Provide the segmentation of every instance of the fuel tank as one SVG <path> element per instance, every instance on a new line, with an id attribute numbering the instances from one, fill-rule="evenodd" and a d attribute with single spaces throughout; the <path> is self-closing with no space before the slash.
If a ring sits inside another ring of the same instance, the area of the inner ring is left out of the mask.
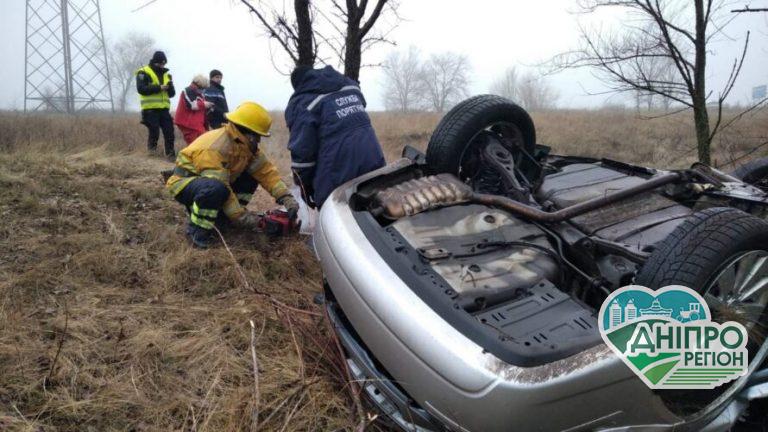
<path id="1" fill-rule="evenodd" d="M 648 249 L 665 238 L 691 213 L 691 209 L 657 192 L 652 192 L 636 196 L 574 218 L 570 222 L 589 235 L 594 235 L 618 243 L 635 246 L 639 249 Z M 598 163 L 577 163 L 563 167 L 560 172 L 547 176 L 536 194 L 537 201 L 541 203 L 551 202 L 556 208 L 564 208 L 594 198 L 607 195 L 619 190 L 638 185 L 647 180 L 641 177 L 624 173 Z"/>

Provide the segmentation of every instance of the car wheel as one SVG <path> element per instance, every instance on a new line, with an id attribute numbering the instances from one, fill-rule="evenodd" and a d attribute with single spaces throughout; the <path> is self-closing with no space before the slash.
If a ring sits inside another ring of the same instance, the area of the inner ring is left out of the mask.
<path id="1" fill-rule="evenodd" d="M 480 95 L 468 99 L 458 104 L 445 115 L 436 128 L 429 142 L 426 155 L 427 163 L 437 172 L 454 174 L 465 181 L 479 171 L 479 153 L 483 148 L 483 135 L 492 134 L 501 138 L 502 145 L 511 152 L 518 166 L 523 160 L 524 154 L 533 155 L 536 141 L 534 124 L 528 113 L 521 107 L 502 97 L 491 95 Z"/>
<path id="2" fill-rule="evenodd" d="M 752 161 L 741 166 L 733 171 L 731 175 L 747 183 L 757 186 L 764 191 L 768 192 L 768 157 L 764 157 Z"/>
<path id="3" fill-rule="evenodd" d="M 660 243 L 639 272 L 635 280 L 636 284 L 656 289 L 671 285 L 682 285 L 696 290 L 703 296 L 710 308 L 713 322 L 736 321 L 742 323 L 749 331 L 748 351 L 751 365 L 764 363 L 767 351 L 766 332 L 768 320 L 768 222 L 733 208 L 711 208 L 693 214 Z M 671 410 L 682 416 L 691 416 L 720 407 L 735 397 L 747 380 L 746 376 L 711 390 L 663 390 L 657 392 Z"/>

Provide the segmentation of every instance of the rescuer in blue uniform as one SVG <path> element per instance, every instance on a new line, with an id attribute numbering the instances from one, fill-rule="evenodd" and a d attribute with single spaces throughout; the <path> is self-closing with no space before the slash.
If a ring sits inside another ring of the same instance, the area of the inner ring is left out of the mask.
<path id="1" fill-rule="evenodd" d="M 291 82 L 294 90 L 285 112 L 286 122 L 290 132 L 288 147 L 291 153 L 294 181 L 301 186 L 304 198 L 310 206 L 320 207 L 334 189 L 349 180 L 384 166 L 385 162 L 382 150 L 365 109 L 366 102 L 357 82 L 343 75 L 330 66 L 318 70 L 307 66 L 298 66 L 291 75 Z"/>

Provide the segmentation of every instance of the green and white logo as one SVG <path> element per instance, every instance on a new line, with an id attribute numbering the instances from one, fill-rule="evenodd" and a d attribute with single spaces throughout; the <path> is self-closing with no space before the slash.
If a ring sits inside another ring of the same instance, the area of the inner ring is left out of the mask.
<path id="1" fill-rule="evenodd" d="M 604 341 L 651 389 L 711 389 L 744 375 L 748 369 L 747 332 L 743 325 L 735 322 L 712 323 L 709 307 L 703 298 L 694 290 L 681 286 L 670 286 L 655 290 L 640 286 L 627 286 L 614 291 L 603 303 L 598 316 L 599 330 Z"/>

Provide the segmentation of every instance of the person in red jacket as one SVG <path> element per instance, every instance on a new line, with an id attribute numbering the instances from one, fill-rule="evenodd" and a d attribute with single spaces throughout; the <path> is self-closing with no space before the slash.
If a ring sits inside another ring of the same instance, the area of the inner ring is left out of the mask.
<path id="1" fill-rule="evenodd" d="M 174 122 L 180 130 L 187 145 L 192 143 L 196 139 L 207 131 L 208 127 L 206 119 L 206 111 L 212 106 L 212 102 L 205 101 L 203 90 L 209 86 L 209 80 L 203 75 L 196 75 L 190 85 L 180 95 L 176 111 Z"/>

